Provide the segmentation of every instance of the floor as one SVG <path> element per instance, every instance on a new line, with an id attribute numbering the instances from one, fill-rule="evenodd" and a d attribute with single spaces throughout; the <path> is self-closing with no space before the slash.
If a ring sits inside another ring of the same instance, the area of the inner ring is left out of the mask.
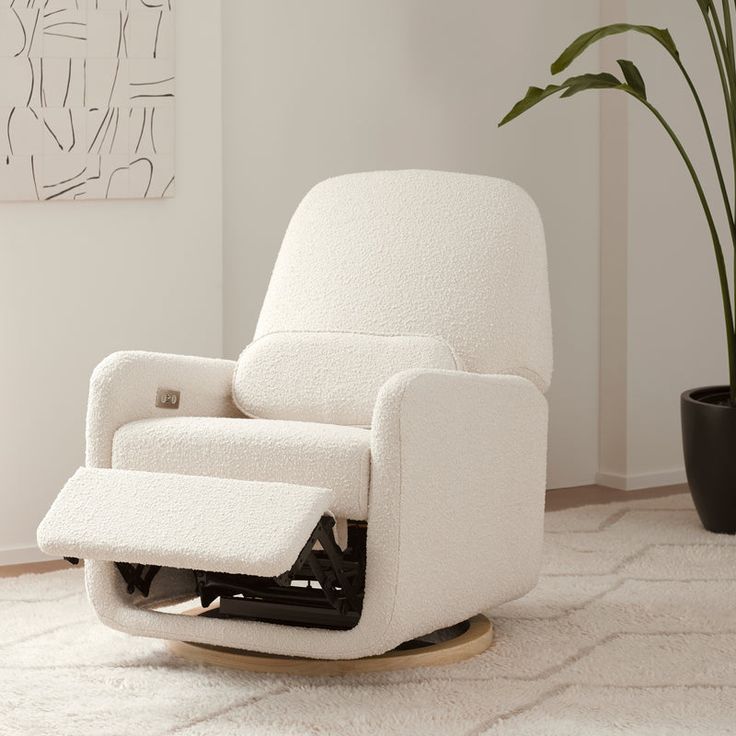
<path id="1" fill-rule="evenodd" d="M 556 511 L 588 505 L 596 505 L 664 497 L 688 492 L 688 487 L 684 485 L 676 485 L 637 491 L 622 491 L 595 485 L 551 490 L 547 493 L 546 504 L 546 509 L 550 511 Z M 29 573 L 39 573 L 50 572 L 67 568 L 69 564 L 62 560 L 51 560 L 47 562 L 40 562 L 6 566 L 0 566 L 0 578 L 14 577 Z"/>
<path id="2" fill-rule="evenodd" d="M 733 605 L 736 595 L 736 539 L 708 533 L 700 525 L 689 494 L 676 488 L 631 495 L 591 489 L 549 493 L 550 506 L 568 506 L 546 514 L 544 561 L 538 586 L 526 596 L 493 609 L 495 644 L 483 654 L 453 666 L 336 678 L 307 678 L 290 675 L 263 675 L 198 665 L 174 655 L 164 641 L 127 635 L 101 625 L 86 598 L 83 571 L 75 569 L 0 579 L 0 736 L 71 734 L 78 736 L 129 736 L 136 733 L 164 736 L 292 736 L 299 734 L 381 736 L 561 736 L 571 734 L 606 736 L 736 736 L 736 634 Z"/>
<path id="3" fill-rule="evenodd" d="M 546 501 L 546 510 L 551 511 L 556 511 L 583 506 L 625 502 L 665 497 L 689 492 L 688 485 L 682 484 L 635 491 L 622 491 L 601 486 L 594 485 L 552 490 L 547 492 Z"/>

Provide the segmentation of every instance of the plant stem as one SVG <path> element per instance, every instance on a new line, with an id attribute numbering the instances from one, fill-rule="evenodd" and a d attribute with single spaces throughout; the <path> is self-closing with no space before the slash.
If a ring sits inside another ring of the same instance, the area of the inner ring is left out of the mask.
<path id="1" fill-rule="evenodd" d="M 736 77 L 736 69 L 734 63 L 734 51 L 733 36 L 730 9 L 727 0 L 724 0 L 724 15 L 729 41 L 725 41 L 717 14 L 713 7 L 713 24 L 707 10 L 703 11 L 704 18 L 717 64 L 725 102 L 731 142 L 735 187 L 736 185 L 736 122 L 734 110 L 736 91 L 734 84 Z M 729 361 L 731 373 L 731 382 L 730 399 L 732 405 L 736 405 L 736 387 L 733 376 L 734 368 L 731 353 L 733 348 L 729 345 Z M 736 311 L 736 240 L 734 240 L 735 253 L 733 270 L 734 286 L 734 311 Z M 718 41 L 714 32 L 714 26 L 718 36 Z M 729 313 L 731 308 L 729 298 Z"/>
<path id="2" fill-rule="evenodd" d="M 725 50 L 726 56 L 732 67 L 733 65 L 734 58 L 733 31 L 731 17 L 731 12 L 729 2 L 731 0 L 722 0 L 724 19 Z"/>
<path id="3" fill-rule="evenodd" d="M 715 57 L 720 78 L 725 103 L 731 142 L 733 163 L 735 174 L 736 172 L 736 121 L 734 121 L 732 97 L 731 96 L 731 88 L 727 78 L 722 59 L 719 43 L 714 32 L 714 28 L 710 17 L 707 12 L 704 12 L 704 18 Z"/>
<path id="4" fill-rule="evenodd" d="M 626 92 L 647 107 L 665 129 L 679 152 L 691 176 L 706 217 L 713 242 L 720 283 L 724 312 L 727 340 L 730 386 L 730 400 L 732 405 L 736 405 L 736 351 L 733 314 L 731 310 L 731 298 L 727 270 L 718 232 L 707 198 L 697 173 L 685 149 L 677 135 L 658 110 L 645 99 L 636 94 L 633 90 L 625 89 Z"/>
<path id="5" fill-rule="evenodd" d="M 736 249 L 736 223 L 734 219 L 734 212 L 732 209 L 721 164 L 717 151 L 708 118 L 699 94 L 689 74 L 679 58 L 675 56 L 675 61 L 683 74 L 695 100 L 703 125 L 716 170 L 718 181 L 727 215 L 732 242 Z"/>
<path id="6" fill-rule="evenodd" d="M 736 125 L 736 121 L 734 121 L 734 105 L 736 105 L 736 68 L 734 60 L 734 48 L 733 29 L 731 17 L 730 0 L 722 0 L 724 20 L 724 30 L 725 40 L 720 36 L 721 40 L 722 52 L 725 60 L 726 74 L 729 83 L 730 95 L 729 117 L 731 124 Z M 734 201 L 736 204 L 736 178 L 734 182 L 735 191 L 734 196 Z M 735 152 L 734 163 L 734 168 L 736 173 L 736 154 Z"/>
<path id="7" fill-rule="evenodd" d="M 734 44 L 733 29 L 731 17 L 730 0 L 723 0 L 724 21 L 726 38 L 726 42 L 727 60 L 726 64 L 730 82 L 731 98 L 730 117 L 736 126 L 735 114 L 736 98 L 736 63 L 734 53 Z M 736 254 L 735 252 L 733 266 L 734 288 L 734 311 L 736 314 Z M 734 201 L 736 204 L 736 157 L 734 163 Z"/>
<path id="8" fill-rule="evenodd" d="M 736 175 L 736 120 L 734 116 L 734 105 L 736 101 L 736 70 L 732 54 L 729 50 L 733 45 L 732 29 L 729 33 L 729 42 L 725 39 L 719 18 L 714 8 L 712 15 L 712 22 L 707 12 L 704 13 L 709 34 L 719 71 L 725 102 L 731 142 L 734 171 Z M 727 20 L 730 26 L 730 9 Z M 724 2 L 725 7 L 728 11 L 728 5 Z"/>
<path id="9" fill-rule="evenodd" d="M 726 43 L 725 51 L 726 61 L 727 75 L 729 79 L 731 96 L 731 104 L 729 110 L 729 116 L 732 123 L 736 126 L 736 121 L 734 117 L 736 101 L 736 67 L 734 53 L 734 46 L 733 29 L 731 17 L 730 0 L 723 0 L 724 25 L 725 29 Z M 734 290 L 734 311 L 736 314 L 736 253 L 733 264 Z M 736 205 L 736 156 L 734 159 L 734 201 Z M 732 404 L 734 398 L 732 391 Z M 736 240 L 734 244 L 736 247 Z"/>

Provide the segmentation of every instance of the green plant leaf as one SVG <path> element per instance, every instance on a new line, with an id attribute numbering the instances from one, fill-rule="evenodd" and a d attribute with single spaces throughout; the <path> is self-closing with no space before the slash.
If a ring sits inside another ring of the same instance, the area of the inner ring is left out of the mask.
<path id="1" fill-rule="evenodd" d="M 563 87 L 560 85 L 549 85 L 545 88 L 535 87 L 529 87 L 526 96 L 516 103 L 512 109 L 502 120 L 498 125 L 501 127 L 524 113 L 545 99 L 559 92 Z"/>
<path id="2" fill-rule="evenodd" d="M 662 45 L 673 56 L 679 59 L 679 52 L 671 35 L 667 29 L 661 29 L 650 26 L 621 23 L 605 26 L 581 35 L 568 47 L 552 65 L 551 70 L 554 75 L 563 71 L 592 45 L 607 37 L 633 31 L 652 37 Z"/>
<path id="3" fill-rule="evenodd" d="M 562 86 L 565 90 L 561 97 L 570 97 L 580 92 L 592 89 L 603 89 L 618 88 L 623 86 L 621 81 L 612 74 L 604 72 L 595 74 L 585 74 L 573 77 L 564 82 Z"/>
<path id="4" fill-rule="evenodd" d="M 709 12 L 713 11 L 713 5 L 712 0 L 698 0 L 698 3 L 703 13 L 706 14 Z"/>
<path id="5" fill-rule="evenodd" d="M 514 105 L 512 109 L 499 124 L 499 128 L 518 117 L 544 100 L 559 92 L 564 92 L 561 96 L 567 98 L 584 91 L 595 89 L 628 89 L 628 85 L 624 84 L 614 75 L 606 73 L 586 74 L 573 77 L 558 85 L 549 85 L 545 88 L 535 87 L 530 87 L 525 97 Z"/>
<path id="6" fill-rule="evenodd" d="M 618 62 L 627 83 L 643 100 L 647 100 L 646 86 L 640 71 L 632 61 L 620 59 Z"/>

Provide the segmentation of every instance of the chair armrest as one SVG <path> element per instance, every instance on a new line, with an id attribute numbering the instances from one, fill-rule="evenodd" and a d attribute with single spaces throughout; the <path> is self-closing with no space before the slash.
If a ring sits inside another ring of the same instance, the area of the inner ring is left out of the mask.
<path id="1" fill-rule="evenodd" d="M 399 373 L 386 383 L 379 394 L 373 416 L 372 479 L 369 500 L 368 576 L 396 589 L 396 600 L 392 610 L 385 612 L 391 632 L 400 636 L 410 632 L 413 618 L 442 627 L 526 593 L 536 582 L 540 567 L 546 473 L 548 407 L 545 397 L 533 383 L 519 376 L 470 374 L 458 371 L 422 370 Z"/>
<path id="2" fill-rule="evenodd" d="M 236 365 L 234 361 L 138 351 L 127 351 L 112 353 L 96 367 L 91 376 L 86 426 L 86 463 L 88 467 L 111 467 L 113 435 L 120 427 L 129 422 L 153 417 L 190 416 L 242 416 L 232 401 L 231 380 Z M 157 408 L 156 403 L 158 389 L 171 389 L 181 392 L 177 409 Z"/>

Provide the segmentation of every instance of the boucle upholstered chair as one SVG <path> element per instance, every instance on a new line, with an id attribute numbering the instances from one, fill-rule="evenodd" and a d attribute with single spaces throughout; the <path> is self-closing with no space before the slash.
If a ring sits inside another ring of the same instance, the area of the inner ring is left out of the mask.
<path id="1" fill-rule="evenodd" d="M 453 624 L 528 592 L 537 581 L 542 538 L 547 438 L 547 390 L 551 374 L 551 333 L 545 245 L 541 220 L 531 199 L 513 183 L 486 177 L 426 171 L 402 171 L 344 175 L 319 184 L 305 198 L 292 219 L 275 266 L 254 339 L 236 362 L 140 352 L 113 353 L 92 374 L 88 412 L 86 465 L 68 483 L 39 529 L 39 545 L 51 554 L 85 558 L 88 593 L 99 617 L 109 626 L 133 634 L 303 657 L 346 660 L 385 652 L 410 639 Z M 222 614 L 196 617 L 158 610 L 163 603 L 199 596 L 205 606 L 219 596 Z"/>

